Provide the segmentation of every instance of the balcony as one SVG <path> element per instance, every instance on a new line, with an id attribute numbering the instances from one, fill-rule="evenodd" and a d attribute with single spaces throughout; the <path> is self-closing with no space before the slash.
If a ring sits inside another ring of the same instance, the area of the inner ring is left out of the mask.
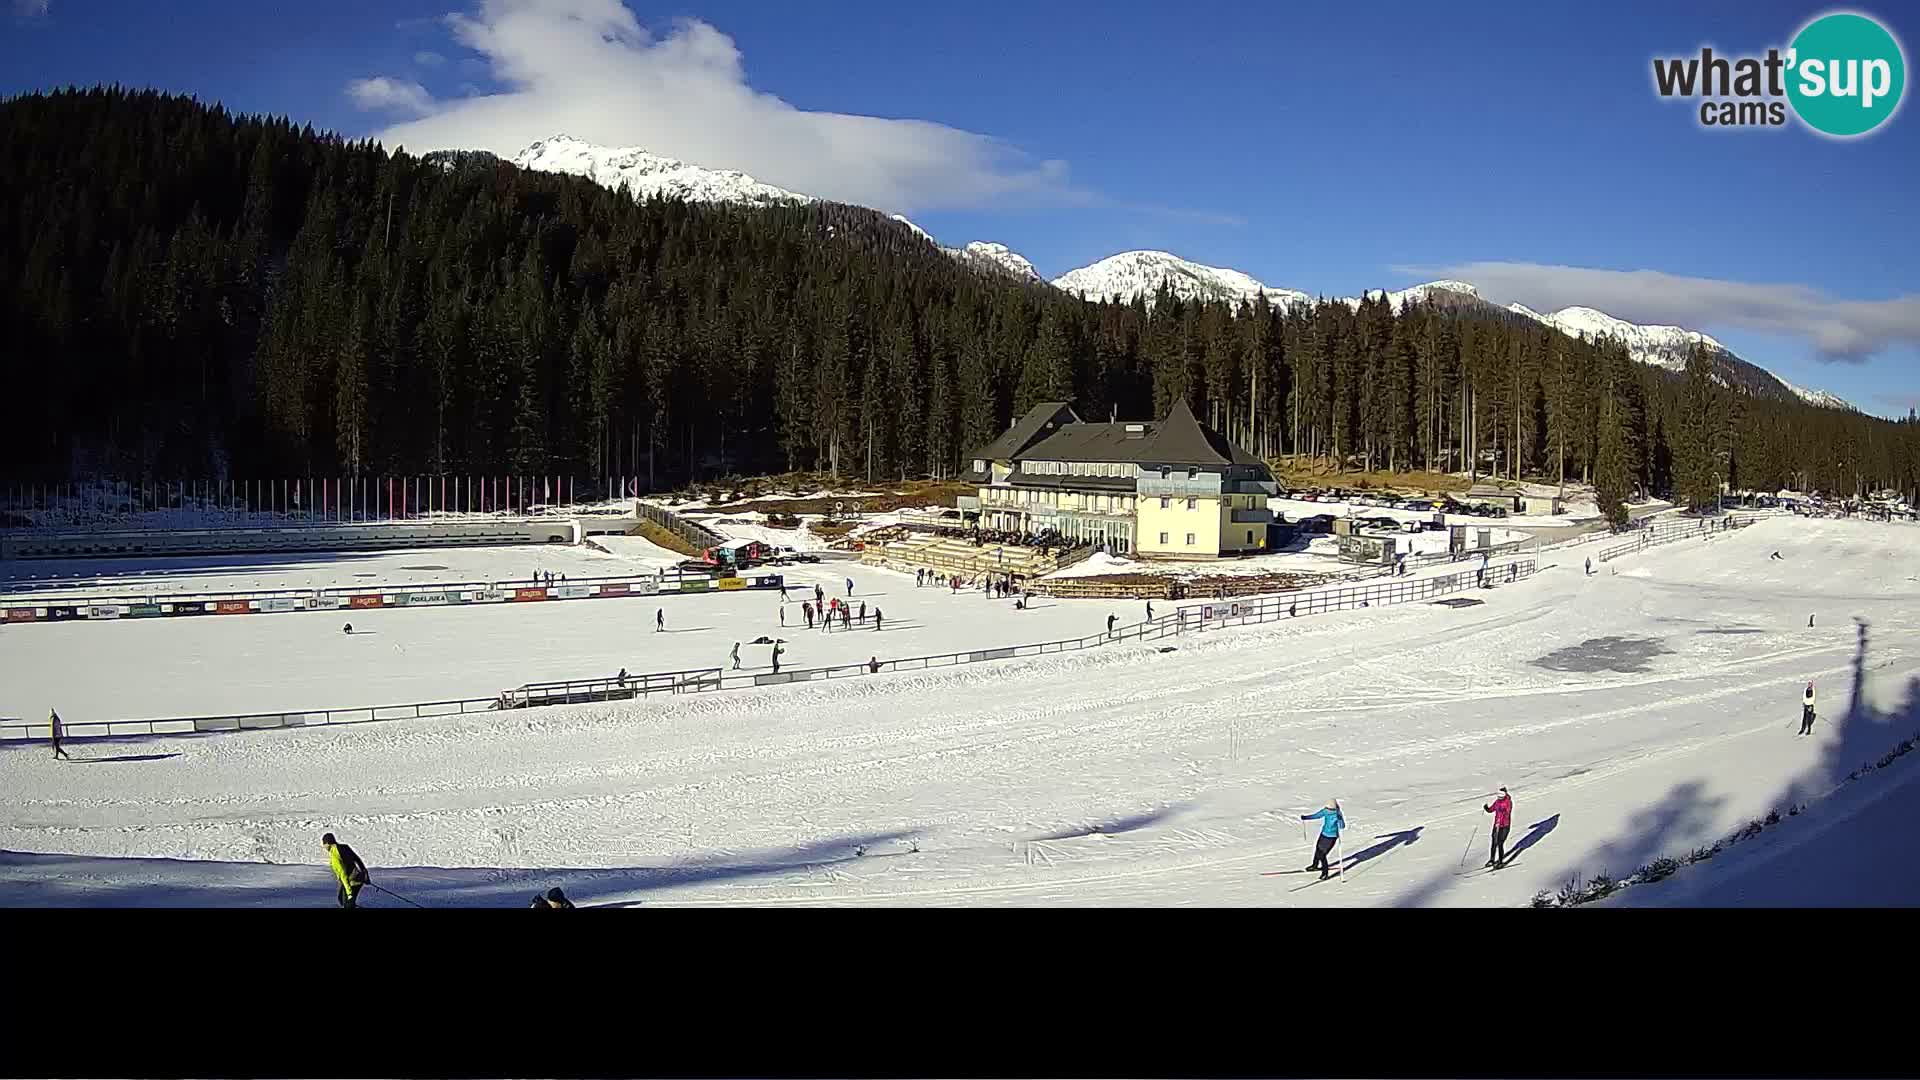
<path id="1" fill-rule="evenodd" d="M 957 496 L 956 501 L 957 509 L 966 512 L 978 512 L 981 508 L 981 499 L 977 496 Z"/>
<path id="2" fill-rule="evenodd" d="M 1231 522 L 1235 523 L 1256 524 L 1270 524 L 1273 520 L 1271 509 L 1236 509 L 1231 512 Z"/>

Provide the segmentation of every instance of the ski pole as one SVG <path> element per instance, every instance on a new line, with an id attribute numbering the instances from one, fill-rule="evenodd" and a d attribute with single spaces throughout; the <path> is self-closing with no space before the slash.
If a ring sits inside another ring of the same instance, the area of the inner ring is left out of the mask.
<path id="1" fill-rule="evenodd" d="M 373 888 L 413 906 L 423 908 L 424 906 L 391 891 L 379 885 L 368 881 L 367 886 Z"/>
<path id="2" fill-rule="evenodd" d="M 1468 856 L 1470 854 L 1473 841 L 1478 831 L 1478 826 L 1475 826 L 1470 829 L 1460 862 L 1459 867 L 1463 869 Z"/>

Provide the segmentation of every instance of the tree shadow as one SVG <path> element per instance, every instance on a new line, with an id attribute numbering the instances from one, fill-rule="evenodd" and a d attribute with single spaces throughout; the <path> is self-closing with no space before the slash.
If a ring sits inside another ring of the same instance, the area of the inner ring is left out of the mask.
<path id="1" fill-rule="evenodd" d="M 1098 834 L 1111 835 L 1135 831 L 1174 817 L 1185 812 L 1189 804 L 1183 802 L 1129 816 L 1114 818 L 1084 826 L 1064 828 L 1049 834 L 1030 838 L 1039 842 L 1071 840 Z"/>
<path id="2" fill-rule="evenodd" d="M 1909 679 L 1901 702 L 1883 711 L 1869 702 L 1867 680 L 1872 642 L 1870 621 L 1856 617 L 1851 682 L 1843 714 L 1829 721 L 1816 757 L 1764 803 L 1785 818 L 1790 808 L 1825 795 L 1883 755 L 1920 720 L 1920 678 Z M 1679 857 L 1722 840 L 1735 829 L 1718 820 L 1729 796 L 1711 794 L 1704 779 L 1676 783 L 1657 803 L 1632 812 L 1620 832 L 1567 862 L 1569 872 L 1589 876 L 1603 873 L 1621 881 L 1658 857 Z M 1452 885 L 1451 874 L 1436 874 L 1396 899 L 1398 907 L 1426 904 Z M 1519 855 L 1541 839 L 1561 820 L 1557 814 L 1536 825 L 1512 852 Z M 1798 695 L 1782 704 L 1781 738 L 1798 725 Z M 1713 873 L 1711 866 L 1684 872 Z M 1822 735 L 1821 723 L 1816 724 L 1815 735 Z"/>
<path id="3" fill-rule="evenodd" d="M 558 885 L 580 906 L 621 906 L 637 902 L 632 895 L 682 886 L 753 879 L 828 868 L 862 859 L 871 846 L 925 836 L 925 830 L 895 830 L 839 836 L 803 845 L 661 865 L 614 868 L 372 867 L 372 879 L 395 896 L 369 890 L 361 894 L 360 907 L 407 907 L 400 896 L 426 907 L 525 907 L 532 896 Z M 0 907 L 331 907 L 336 903 L 333 877 L 326 866 L 41 854 L 0 851 Z"/>

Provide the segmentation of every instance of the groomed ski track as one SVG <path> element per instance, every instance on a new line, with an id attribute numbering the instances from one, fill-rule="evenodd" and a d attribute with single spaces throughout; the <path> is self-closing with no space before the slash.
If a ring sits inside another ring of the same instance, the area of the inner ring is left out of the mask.
<path id="1" fill-rule="evenodd" d="M 1470 594 L 1480 606 L 1407 605 L 1204 634 L 1036 660 L 738 694 L 328 729 L 87 745 L 93 763 L 53 764 L 43 744 L 0 750 L 0 849 L 0 904 L 331 904 L 316 837 L 334 830 L 372 862 L 377 882 L 426 905 L 515 904 L 556 883 L 582 904 L 1191 905 L 1514 905 L 1578 872 L 1624 875 L 1651 858 L 1706 843 L 1804 791 L 1819 789 L 1913 732 L 1920 529 L 1861 522 L 1778 519 L 1727 535 L 1651 549 L 1582 575 L 1580 552 L 1546 556 L 1537 579 Z M 1260 872 L 1304 867 L 1311 842 L 1297 816 L 1339 795 L 1353 824 L 1338 853 L 1348 873 L 1310 889 Z M 1486 859 L 1484 794 L 1504 783 L 1517 799 L 1508 869 L 1468 875 Z M 1812 738 L 1796 738 L 1799 690 L 1808 679 L 1820 686 L 1822 721 Z"/>

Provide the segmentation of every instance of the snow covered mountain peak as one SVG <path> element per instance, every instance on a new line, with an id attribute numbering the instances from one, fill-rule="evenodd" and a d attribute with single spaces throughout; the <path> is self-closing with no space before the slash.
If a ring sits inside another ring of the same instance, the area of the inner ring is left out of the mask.
<path id="1" fill-rule="evenodd" d="M 1095 300 L 1106 300 L 1117 296 L 1125 303 L 1139 295 L 1150 302 L 1164 283 L 1180 299 L 1250 301 L 1264 294 L 1271 303 L 1290 304 L 1311 302 L 1309 295 L 1295 290 L 1271 287 L 1237 270 L 1199 264 L 1164 251 L 1140 250 L 1118 253 L 1084 268 L 1075 269 L 1053 280 L 1054 287 Z"/>
<path id="2" fill-rule="evenodd" d="M 1590 307 L 1572 305 L 1544 315 L 1514 303 L 1508 309 L 1540 321 L 1574 337 L 1585 336 L 1591 340 L 1610 336 L 1625 345 L 1635 360 L 1673 371 L 1684 370 L 1687 354 L 1695 343 L 1716 351 L 1728 351 L 1719 341 L 1705 334 L 1670 325 L 1644 325 L 1629 322 Z"/>
<path id="3" fill-rule="evenodd" d="M 534 142 L 511 160 L 521 168 L 583 176 L 613 190 L 625 184 L 635 198 L 642 199 L 658 195 L 695 202 L 732 202 L 760 205 L 812 202 L 812 197 L 767 184 L 739 171 L 707 168 L 634 147 L 614 148 L 601 146 L 563 134 Z"/>
<path id="4" fill-rule="evenodd" d="M 1029 260 L 1000 243 L 994 242 L 972 241 L 960 249 L 945 249 L 960 259 L 1001 269 L 1015 277 L 1025 280 L 1043 281 Z"/>

